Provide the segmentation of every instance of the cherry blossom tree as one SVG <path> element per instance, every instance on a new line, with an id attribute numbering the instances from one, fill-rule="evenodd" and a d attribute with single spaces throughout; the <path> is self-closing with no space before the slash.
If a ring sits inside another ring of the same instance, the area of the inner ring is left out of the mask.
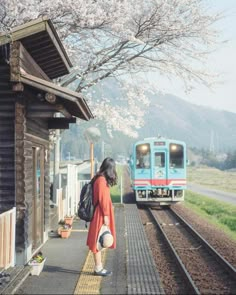
<path id="1" fill-rule="evenodd" d="M 196 83 L 200 83 L 210 87 L 215 80 L 216 76 L 207 70 L 207 58 L 218 42 L 219 36 L 214 27 L 215 22 L 221 18 L 221 14 L 213 13 L 206 0 L 79 0 L 55 1 L 35 0 L 1 0 L 0 7 L 0 30 L 10 32 L 11 28 L 40 16 L 48 16 L 53 22 L 71 58 L 74 68 L 69 75 L 62 77 L 58 82 L 63 86 L 68 86 L 79 92 L 83 93 L 88 100 L 93 111 L 98 118 L 106 121 L 108 129 L 120 130 L 131 136 L 137 136 L 137 128 L 143 124 L 144 105 L 148 103 L 146 89 L 150 89 L 150 85 L 134 81 L 140 72 L 157 72 L 172 79 L 181 78 L 187 91 Z M 117 105 L 105 94 L 96 101 L 92 93 L 97 86 L 102 87 L 103 79 L 114 78 L 119 81 L 123 95 L 119 98 L 126 101 L 126 106 Z"/>

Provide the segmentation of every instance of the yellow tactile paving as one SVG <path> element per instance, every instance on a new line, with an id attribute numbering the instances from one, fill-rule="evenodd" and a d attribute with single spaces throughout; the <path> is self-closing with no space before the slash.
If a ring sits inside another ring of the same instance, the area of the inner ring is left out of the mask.
<path id="1" fill-rule="evenodd" d="M 89 251 L 89 252 L 84 265 L 80 276 L 76 286 L 75 289 L 74 294 L 100 294 L 100 288 L 102 277 L 100 276 L 96 276 L 93 274 L 94 270 L 94 264 L 93 255 L 91 251 Z M 107 251 L 103 249 L 102 254 L 102 261 L 103 265 L 105 265 L 106 255 Z"/>

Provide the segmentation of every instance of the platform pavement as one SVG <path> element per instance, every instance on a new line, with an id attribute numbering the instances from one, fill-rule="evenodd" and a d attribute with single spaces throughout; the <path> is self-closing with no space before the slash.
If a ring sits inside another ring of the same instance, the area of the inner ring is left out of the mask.
<path id="1" fill-rule="evenodd" d="M 40 276 L 26 276 L 23 283 L 16 288 L 14 286 L 14 293 L 4 293 L 8 294 L 108 294 L 164 294 L 160 282 L 159 274 L 155 268 L 154 262 L 147 242 L 142 223 L 135 205 L 115 205 L 115 213 L 117 240 L 117 248 L 114 250 L 109 249 L 105 251 L 105 267 L 113 272 L 112 276 L 104 278 L 93 276 L 93 260 L 86 245 L 87 231 L 85 229 L 83 221 L 75 220 L 73 224 L 73 230 L 69 239 L 62 239 L 59 237 L 50 238 L 41 249 L 46 259 L 44 268 Z M 99 279 L 99 284 L 96 284 Z"/>
<path id="2" fill-rule="evenodd" d="M 85 229 L 84 222 L 78 220 L 74 220 L 71 234 L 68 239 L 63 239 L 59 237 L 53 237 L 48 240 L 41 249 L 43 255 L 46 259 L 43 271 L 39 276 L 33 276 L 29 275 L 20 287 L 17 289 L 16 294 L 73 294 L 77 282 L 84 263 L 88 253 L 88 248 L 86 245 L 87 230 Z"/>
<path id="3" fill-rule="evenodd" d="M 41 249 L 46 259 L 44 268 L 40 276 L 33 276 L 29 275 L 20 286 L 16 289 L 15 294 L 74 294 L 75 289 L 80 276 L 83 271 L 83 267 L 89 252 L 87 245 L 86 247 L 87 232 L 84 221 L 75 219 L 70 237 L 67 239 L 63 239 L 59 237 L 50 238 Z M 124 222 L 124 210 L 123 206 L 117 206 L 115 211 L 117 238 L 117 249 L 113 250 L 107 250 L 106 267 L 113 271 L 113 276 L 102 279 L 102 282 L 100 288 L 97 292 L 103 294 L 126 294 L 126 280 L 125 241 L 124 237 L 125 233 Z"/>

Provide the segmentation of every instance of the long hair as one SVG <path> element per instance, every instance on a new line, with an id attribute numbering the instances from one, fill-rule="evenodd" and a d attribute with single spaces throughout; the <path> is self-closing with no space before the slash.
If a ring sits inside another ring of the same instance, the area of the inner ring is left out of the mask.
<path id="1" fill-rule="evenodd" d="M 97 174 L 96 173 L 96 178 L 100 176 L 104 176 L 109 186 L 113 186 L 117 184 L 117 177 L 116 166 L 115 162 L 112 158 L 108 157 L 104 159 Z"/>

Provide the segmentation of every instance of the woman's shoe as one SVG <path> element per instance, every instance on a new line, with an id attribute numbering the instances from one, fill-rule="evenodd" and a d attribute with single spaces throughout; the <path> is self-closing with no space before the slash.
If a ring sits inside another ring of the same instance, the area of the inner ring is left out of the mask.
<path id="1" fill-rule="evenodd" d="M 109 271 L 105 269 L 103 269 L 99 271 L 94 271 L 94 274 L 98 276 L 108 276 L 112 275 L 112 271 Z"/>

